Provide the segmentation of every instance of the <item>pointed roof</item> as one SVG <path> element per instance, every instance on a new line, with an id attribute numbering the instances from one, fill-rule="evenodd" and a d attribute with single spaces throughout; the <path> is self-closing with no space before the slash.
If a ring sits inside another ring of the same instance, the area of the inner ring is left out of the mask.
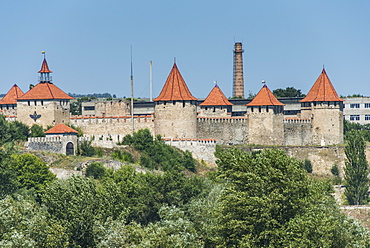
<path id="1" fill-rule="evenodd" d="M 229 105 L 233 105 L 232 103 L 228 101 L 228 100 L 222 91 L 217 84 L 216 84 L 203 103 L 199 104 L 201 106 L 218 106 Z"/>
<path id="2" fill-rule="evenodd" d="M 52 71 L 50 71 L 47 63 L 46 58 L 44 58 L 41 69 L 40 70 L 38 73 L 52 73 Z"/>
<path id="3" fill-rule="evenodd" d="M 42 100 L 59 99 L 66 100 L 71 99 L 75 99 L 64 92 L 52 83 L 47 82 L 45 83 L 39 83 L 22 96 L 17 99 L 20 100 Z"/>
<path id="4" fill-rule="evenodd" d="M 246 106 L 283 106 L 286 104 L 281 103 L 272 93 L 266 85 L 265 84 L 262 88 L 250 103 L 246 104 Z"/>
<path id="5" fill-rule="evenodd" d="M 326 73 L 325 69 L 323 69 L 322 72 L 310 90 L 305 98 L 300 101 L 301 102 L 325 101 L 343 101 L 337 94 L 335 89 Z"/>
<path id="6" fill-rule="evenodd" d="M 154 101 L 162 101 L 183 100 L 197 100 L 190 92 L 182 76 L 177 67 L 176 63 L 174 63 L 173 67 L 170 73 L 160 94 L 157 98 L 154 99 Z"/>
<path id="7" fill-rule="evenodd" d="M 24 93 L 15 83 L 10 90 L 8 92 L 2 99 L 0 102 L 0 106 L 2 104 L 16 104 L 18 98 L 24 95 Z"/>
<path id="8" fill-rule="evenodd" d="M 44 133 L 47 134 L 57 134 L 72 133 L 76 133 L 77 135 L 78 131 L 77 131 L 72 128 L 67 126 L 68 125 L 62 124 L 57 124 L 57 125 L 51 128 Z"/>

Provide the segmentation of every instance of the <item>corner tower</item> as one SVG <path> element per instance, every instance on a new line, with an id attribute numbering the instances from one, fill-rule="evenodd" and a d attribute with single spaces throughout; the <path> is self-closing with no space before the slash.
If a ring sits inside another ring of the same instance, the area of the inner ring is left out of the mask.
<path id="1" fill-rule="evenodd" d="M 34 124 L 38 124 L 45 127 L 49 125 L 55 125 L 61 123 L 65 123 L 69 122 L 70 116 L 70 100 L 75 98 L 68 95 L 52 83 L 52 79 L 50 74 L 52 72 L 49 68 L 45 57 L 45 53 L 43 51 L 44 59 L 40 70 L 39 83 L 32 88 L 22 96 L 17 99 L 17 119 L 27 125 L 31 126 Z"/>
<path id="2" fill-rule="evenodd" d="M 155 105 L 154 113 L 155 117 L 154 128 L 156 135 L 160 135 L 165 138 L 196 138 L 196 134 L 197 130 L 196 125 L 196 118 L 197 112 L 196 106 L 197 100 L 190 92 L 182 76 L 177 67 L 175 62 L 171 71 L 159 96 L 154 99 Z"/>
<path id="3" fill-rule="evenodd" d="M 305 98 L 301 100 L 301 118 L 311 118 L 313 139 L 313 144 L 320 145 L 330 145 L 343 143 L 343 101 L 337 94 L 324 68 L 320 75 L 310 90 Z"/>
<path id="4" fill-rule="evenodd" d="M 236 42 L 235 45 L 234 56 L 234 60 L 233 81 L 233 97 L 240 98 L 244 99 L 244 85 L 243 66 L 243 57 L 242 55 L 244 51 L 242 48 L 242 43 L 240 42 Z"/>
<path id="5" fill-rule="evenodd" d="M 284 129 L 283 122 L 284 118 L 283 113 L 283 108 L 284 104 L 279 101 L 272 93 L 265 84 L 255 97 L 250 103 L 246 104 L 247 108 L 247 114 L 249 121 L 249 126 L 248 143 L 252 144 L 269 145 L 283 145 L 284 141 Z"/>

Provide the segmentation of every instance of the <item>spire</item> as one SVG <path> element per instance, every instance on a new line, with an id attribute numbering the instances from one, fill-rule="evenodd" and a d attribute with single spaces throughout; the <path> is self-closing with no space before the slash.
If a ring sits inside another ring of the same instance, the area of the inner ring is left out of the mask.
<path id="1" fill-rule="evenodd" d="M 171 71 L 159 96 L 153 100 L 156 101 L 163 101 L 184 100 L 197 100 L 190 92 L 182 76 L 177 67 L 176 63 L 175 62 Z"/>
<path id="2" fill-rule="evenodd" d="M 228 101 L 228 100 L 222 91 L 217 84 L 216 84 L 203 103 L 199 104 L 201 106 L 218 106 L 233 105 L 232 103 Z"/>
<path id="3" fill-rule="evenodd" d="M 310 90 L 305 98 L 300 101 L 301 102 L 305 102 L 324 101 L 343 101 L 337 94 L 335 89 L 326 73 L 325 69 L 323 68 L 321 73 L 320 75 Z"/>
<path id="4" fill-rule="evenodd" d="M 40 71 L 37 73 L 40 73 L 39 80 L 40 83 L 46 83 L 46 82 L 50 83 L 52 81 L 52 77 L 51 77 L 50 73 L 52 73 L 51 69 L 50 71 L 46 60 L 45 53 L 45 51 L 42 51 L 43 56 L 44 54 L 44 58 Z"/>
<path id="5" fill-rule="evenodd" d="M 265 83 L 262 88 L 257 94 L 254 98 L 250 103 L 246 104 L 246 106 L 283 106 L 286 104 L 281 103 L 272 93 L 266 85 Z"/>

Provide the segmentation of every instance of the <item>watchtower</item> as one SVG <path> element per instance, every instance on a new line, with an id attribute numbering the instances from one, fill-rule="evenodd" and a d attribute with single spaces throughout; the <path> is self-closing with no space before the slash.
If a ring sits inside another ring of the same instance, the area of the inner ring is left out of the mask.
<path id="1" fill-rule="evenodd" d="M 284 118 L 283 114 L 284 104 L 279 101 L 272 93 L 265 84 L 262 88 L 250 103 L 246 104 L 247 108 L 247 114 L 249 125 L 248 139 L 248 143 L 252 144 L 269 145 L 283 145 L 284 141 L 284 129 L 283 122 Z"/>
<path id="2" fill-rule="evenodd" d="M 182 76 L 177 67 L 175 62 L 169 75 L 159 96 L 154 99 L 155 104 L 154 115 L 155 115 L 154 128 L 156 135 L 160 134 L 163 138 L 196 138 L 197 128 L 196 123 L 197 110 L 196 106 L 197 100 L 190 92 Z"/>
<path id="3" fill-rule="evenodd" d="M 330 145 L 343 143 L 343 101 L 337 94 L 324 68 L 320 75 L 305 98 L 301 100 L 301 118 L 311 118 L 312 128 L 312 143 L 318 145 Z"/>

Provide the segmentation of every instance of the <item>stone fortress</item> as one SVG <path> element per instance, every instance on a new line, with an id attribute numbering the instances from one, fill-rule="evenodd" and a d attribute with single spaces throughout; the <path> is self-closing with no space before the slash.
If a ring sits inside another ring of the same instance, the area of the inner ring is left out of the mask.
<path id="1" fill-rule="evenodd" d="M 160 135 L 169 144 L 185 148 L 193 146 L 212 146 L 216 144 L 250 144 L 282 146 L 318 146 L 335 145 L 343 143 L 343 100 L 339 98 L 324 68 L 305 98 L 295 103 L 298 108 L 293 115 L 284 115 L 286 105 L 277 99 L 265 84 L 256 96 L 245 104 L 235 106 L 235 101 L 227 99 L 218 85 L 214 87 L 204 101 L 200 101 L 192 95 L 176 64 L 172 68 L 159 96 L 154 99 L 154 111 L 131 116 L 130 112 L 136 113 L 135 107 L 132 111 L 127 101 L 114 101 L 98 102 L 93 105 L 84 104 L 84 116 L 70 116 L 70 102 L 73 98 L 68 95 L 52 83 L 51 72 L 44 56 L 40 72 L 39 83 L 25 93 L 15 84 L 0 102 L 0 109 L 8 120 L 17 120 L 28 125 L 38 124 L 44 127 L 51 125 L 70 123 L 81 128 L 86 137 L 94 137 L 94 140 L 108 140 L 115 142 L 121 141 L 124 136 L 140 129 L 148 128 L 153 135 Z M 244 91 L 242 53 L 241 43 L 235 43 L 234 58 L 234 82 L 233 93 L 234 97 L 244 98 Z M 59 136 L 64 137 L 63 128 L 60 128 L 61 132 Z M 56 139 L 55 132 L 53 137 L 47 141 Z"/>

